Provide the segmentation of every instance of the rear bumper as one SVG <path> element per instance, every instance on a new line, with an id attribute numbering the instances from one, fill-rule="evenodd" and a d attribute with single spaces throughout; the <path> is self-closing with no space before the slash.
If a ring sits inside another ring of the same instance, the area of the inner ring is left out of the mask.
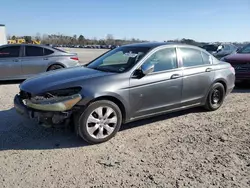
<path id="1" fill-rule="evenodd" d="M 232 88 L 228 88 L 226 92 L 226 95 L 230 94 L 233 90 L 234 88 L 233 86 Z"/>

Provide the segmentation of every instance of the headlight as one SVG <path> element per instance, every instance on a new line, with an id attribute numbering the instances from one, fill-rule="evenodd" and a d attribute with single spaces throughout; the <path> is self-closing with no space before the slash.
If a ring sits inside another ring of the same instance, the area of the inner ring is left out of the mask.
<path id="1" fill-rule="evenodd" d="M 32 99 L 27 99 L 24 101 L 27 106 L 34 109 L 45 111 L 64 111 L 69 110 L 77 103 L 82 99 L 82 97 L 79 93 L 81 89 L 80 87 L 76 87 L 78 88 L 73 88 L 63 89 L 47 92 L 43 95 L 41 96 L 37 96 L 30 98 Z"/>

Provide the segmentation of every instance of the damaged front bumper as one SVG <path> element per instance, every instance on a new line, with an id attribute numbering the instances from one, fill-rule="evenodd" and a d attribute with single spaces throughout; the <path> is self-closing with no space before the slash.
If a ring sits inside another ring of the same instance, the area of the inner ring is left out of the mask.
<path id="1" fill-rule="evenodd" d="M 71 96 L 56 98 L 57 99 L 35 101 L 28 99 L 23 99 L 19 96 L 21 95 L 16 95 L 14 99 L 14 106 L 17 112 L 22 115 L 28 118 L 35 119 L 40 123 L 42 123 L 47 126 L 52 125 L 64 123 L 69 119 L 72 113 L 72 109 L 82 98 L 80 94 L 76 94 Z"/>

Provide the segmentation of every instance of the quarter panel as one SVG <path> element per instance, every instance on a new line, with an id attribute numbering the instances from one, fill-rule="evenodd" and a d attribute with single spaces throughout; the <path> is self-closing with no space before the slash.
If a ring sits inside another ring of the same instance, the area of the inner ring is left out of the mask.
<path id="1" fill-rule="evenodd" d="M 71 61 L 70 56 L 62 55 L 64 56 L 49 56 L 48 59 L 49 61 L 48 66 L 55 64 L 59 64 L 66 68 L 69 67 L 79 66 L 80 65 L 78 61 L 72 60 Z"/>
<path id="2" fill-rule="evenodd" d="M 184 69 L 183 81 L 182 100 L 183 105 L 187 105 L 197 103 L 201 103 L 202 100 L 205 96 L 207 91 L 214 79 L 215 71 L 207 72 L 206 71 L 207 68 L 212 67 L 211 65 L 206 65 L 208 66 L 195 67 Z"/>

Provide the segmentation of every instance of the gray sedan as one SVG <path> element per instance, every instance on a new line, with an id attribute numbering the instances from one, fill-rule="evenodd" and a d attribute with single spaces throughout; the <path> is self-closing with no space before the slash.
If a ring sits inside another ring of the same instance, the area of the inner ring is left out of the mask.
<path id="1" fill-rule="evenodd" d="M 14 44 L 12 45 L 6 45 L 0 46 L 0 80 L 13 80 L 26 79 L 39 73 L 57 69 L 71 67 L 79 65 L 79 60 L 77 54 L 72 53 L 68 53 L 59 49 L 41 45 L 23 44 Z"/>
<path id="2" fill-rule="evenodd" d="M 77 134 L 90 143 L 98 143 L 106 141 L 113 137 L 117 132 L 122 124 L 141 119 L 151 117 L 157 115 L 199 106 L 203 106 L 210 111 L 216 110 L 221 107 L 226 96 L 231 92 L 234 87 L 235 77 L 235 69 L 228 63 L 220 61 L 204 50 L 200 48 L 186 45 L 167 43 L 142 43 L 138 44 L 127 45 L 116 48 L 106 53 L 84 66 L 57 71 L 38 76 L 27 80 L 20 85 L 21 92 L 15 96 L 14 102 L 16 110 L 23 115 L 28 117 L 37 119 L 42 123 L 49 125 L 69 123 L 74 119 L 75 129 Z"/>

